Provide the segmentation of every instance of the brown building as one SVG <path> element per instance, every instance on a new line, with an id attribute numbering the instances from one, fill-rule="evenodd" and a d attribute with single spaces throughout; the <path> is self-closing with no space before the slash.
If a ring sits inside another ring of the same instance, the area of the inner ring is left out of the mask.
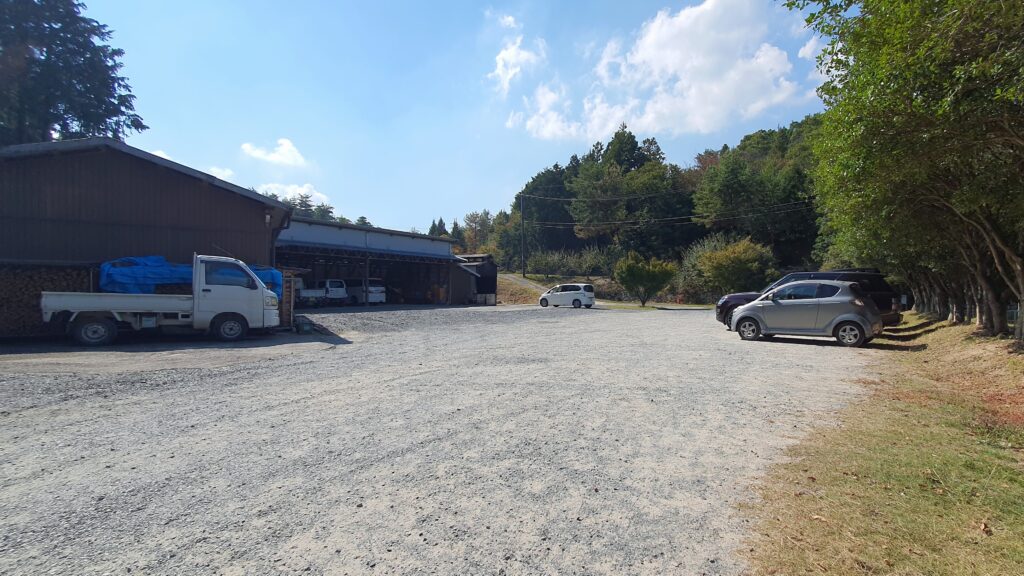
<path id="1" fill-rule="evenodd" d="M 39 292 L 46 290 L 96 290 L 94 268 L 101 262 L 127 256 L 161 255 L 171 262 L 189 263 L 194 253 L 232 256 L 251 264 L 274 265 L 275 242 L 281 230 L 289 225 L 291 212 L 288 206 L 249 190 L 106 137 L 0 147 L 0 336 L 41 332 L 41 322 L 37 320 Z"/>

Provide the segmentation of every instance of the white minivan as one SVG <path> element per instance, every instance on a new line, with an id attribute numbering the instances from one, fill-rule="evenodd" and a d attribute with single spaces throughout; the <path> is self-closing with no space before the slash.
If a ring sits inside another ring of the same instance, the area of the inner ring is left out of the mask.
<path id="1" fill-rule="evenodd" d="M 595 298 L 594 287 L 589 284 L 563 284 L 552 288 L 540 296 L 539 303 L 541 307 L 546 307 L 549 305 L 556 307 L 563 305 L 570 306 L 577 308 L 583 307 L 590 308 L 595 304 Z"/>

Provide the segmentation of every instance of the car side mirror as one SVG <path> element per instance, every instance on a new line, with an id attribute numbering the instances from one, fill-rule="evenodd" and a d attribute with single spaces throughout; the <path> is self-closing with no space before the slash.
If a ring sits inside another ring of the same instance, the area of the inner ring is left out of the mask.
<path id="1" fill-rule="evenodd" d="M 773 292 L 769 297 L 771 301 L 776 302 L 778 301 L 778 294 Z"/>

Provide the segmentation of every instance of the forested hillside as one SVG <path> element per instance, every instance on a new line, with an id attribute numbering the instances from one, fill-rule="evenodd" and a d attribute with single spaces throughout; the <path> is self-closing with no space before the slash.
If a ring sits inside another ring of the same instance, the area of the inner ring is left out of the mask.
<path id="1" fill-rule="evenodd" d="M 616 262 L 630 251 L 646 258 L 685 262 L 690 251 L 721 249 L 740 240 L 768 254 L 768 258 L 758 257 L 752 275 L 757 281 L 716 287 L 720 290 L 755 288 L 768 269 L 818 266 L 815 248 L 818 225 L 810 173 L 814 163 L 809 139 L 820 125 L 820 118 L 812 116 L 784 128 L 760 131 L 745 137 L 736 147 L 708 150 L 682 163 L 669 162 L 654 137 L 640 141 L 624 124 L 607 143 L 597 142 L 583 155 L 573 155 L 564 165 L 557 163 L 538 172 L 515 197 L 509 208 L 492 215 L 486 210 L 468 214 L 448 232 L 442 219 L 431 222 L 431 232 L 451 235 L 465 252 L 491 252 L 506 269 L 521 269 L 524 230 L 529 273 L 572 275 L 609 275 Z M 699 299 L 708 299 L 715 290 L 708 287 Z"/>

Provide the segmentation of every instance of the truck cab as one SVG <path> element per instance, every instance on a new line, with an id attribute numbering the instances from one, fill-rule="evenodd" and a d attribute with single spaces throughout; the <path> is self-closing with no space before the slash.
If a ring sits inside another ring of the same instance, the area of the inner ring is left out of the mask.
<path id="1" fill-rule="evenodd" d="M 226 328 L 217 322 L 219 316 L 234 314 L 243 318 L 247 326 L 243 328 L 234 324 L 229 328 L 236 329 L 275 327 L 280 323 L 277 296 L 242 262 L 232 258 L 209 256 L 194 256 L 193 295 L 195 299 L 195 311 L 193 327 L 199 330 L 209 330 L 218 325 L 220 329 Z M 215 334 L 223 339 L 223 335 Z"/>

